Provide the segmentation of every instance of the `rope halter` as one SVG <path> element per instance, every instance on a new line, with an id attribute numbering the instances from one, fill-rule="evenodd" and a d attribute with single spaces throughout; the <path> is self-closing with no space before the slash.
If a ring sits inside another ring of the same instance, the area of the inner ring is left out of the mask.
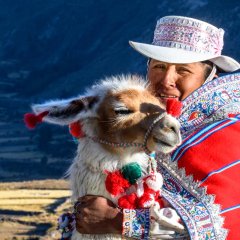
<path id="1" fill-rule="evenodd" d="M 151 154 L 151 151 L 148 149 L 147 144 L 148 138 L 150 134 L 151 133 L 153 128 L 156 124 L 157 123 L 168 113 L 165 112 L 161 114 L 160 114 L 152 123 L 148 129 L 144 137 L 143 143 L 133 142 L 124 142 L 118 143 L 114 142 L 110 142 L 104 139 L 99 138 L 94 136 L 85 136 L 87 137 L 95 142 L 96 142 L 107 145 L 112 147 L 121 148 L 135 147 L 143 149 L 146 154 L 149 155 Z"/>
<path id="2" fill-rule="evenodd" d="M 78 139 L 83 138 L 81 137 L 86 137 L 92 140 L 92 141 L 107 145 L 112 147 L 121 148 L 135 147 L 143 149 L 146 154 L 149 155 L 151 154 L 151 151 L 148 149 L 147 144 L 148 139 L 151 132 L 156 123 L 159 122 L 162 118 L 168 114 L 172 115 L 174 117 L 179 117 L 181 113 L 182 105 L 182 103 L 176 99 L 172 98 L 168 98 L 167 101 L 166 108 L 166 112 L 164 112 L 157 117 L 152 123 L 148 129 L 144 137 L 143 143 L 133 142 L 120 142 L 122 143 L 111 142 L 104 139 L 99 138 L 95 136 L 87 136 L 82 130 L 80 122 L 75 122 L 69 125 L 69 130 L 72 136 Z"/>

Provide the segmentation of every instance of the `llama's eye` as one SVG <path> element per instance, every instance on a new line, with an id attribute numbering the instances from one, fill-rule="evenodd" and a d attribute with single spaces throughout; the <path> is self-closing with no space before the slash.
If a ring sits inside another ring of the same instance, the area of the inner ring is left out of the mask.
<path id="1" fill-rule="evenodd" d="M 115 114 L 118 115 L 125 115 L 133 113 L 133 111 L 126 108 L 118 108 L 114 109 Z"/>

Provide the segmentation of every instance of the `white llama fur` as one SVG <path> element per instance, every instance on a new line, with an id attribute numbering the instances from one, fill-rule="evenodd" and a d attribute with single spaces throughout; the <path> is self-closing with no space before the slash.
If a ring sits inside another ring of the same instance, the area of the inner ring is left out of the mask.
<path id="1" fill-rule="evenodd" d="M 130 147 L 125 149 L 121 156 L 110 152 L 99 143 L 93 141 L 86 137 L 79 140 L 79 142 L 76 156 L 68 171 L 70 178 L 70 182 L 72 193 L 72 202 L 76 201 L 78 198 L 87 194 L 100 195 L 114 201 L 110 194 L 106 191 L 105 184 L 105 180 L 106 176 L 103 172 L 106 170 L 111 171 L 116 171 L 126 164 L 132 162 L 138 162 L 143 170 L 143 174 L 147 174 L 147 170 L 149 158 L 148 155 L 143 152 L 136 152 L 136 149 Z M 51 101 L 41 104 L 33 105 L 32 107 L 35 113 L 40 113 L 47 110 L 50 113 L 42 120 L 44 121 L 61 125 L 66 125 L 81 120 L 83 132 L 88 136 L 98 136 L 97 114 L 97 110 L 100 104 L 103 100 L 106 94 L 110 92 L 115 93 L 125 90 L 134 89 L 141 91 L 146 90 L 147 85 L 145 80 L 139 77 L 127 76 L 122 75 L 122 76 L 111 77 L 104 80 L 87 90 L 83 96 L 66 100 L 61 100 Z M 67 116 L 61 116 L 55 117 L 54 112 L 60 112 L 68 107 L 72 101 L 81 98 L 87 98 L 85 97 L 96 96 L 98 97 L 97 102 L 89 109 L 86 101 L 84 104 L 84 109 L 79 113 Z M 72 238 L 73 240 L 88 239 L 122 239 L 121 235 L 114 235 L 110 234 L 102 235 L 84 235 L 74 231 Z M 172 121 L 175 126 L 179 127 L 178 122 L 172 117 L 168 115 L 168 121 Z M 117 103 L 112 103 L 116 106 Z"/>

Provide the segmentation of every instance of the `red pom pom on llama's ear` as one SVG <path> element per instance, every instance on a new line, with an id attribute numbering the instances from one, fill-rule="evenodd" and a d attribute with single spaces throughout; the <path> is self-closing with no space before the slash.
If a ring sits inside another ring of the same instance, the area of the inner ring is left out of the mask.
<path id="1" fill-rule="evenodd" d="M 47 111 L 41 113 L 37 115 L 36 115 L 32 113 L 26 113 L 24 116 L 24 121 L 26 125 L 29 129 L 34 129 L 38 123 L 41 123 L 44 116 L 45 118 L 46 114 L 47 116 L 49 112 Z"/>
<path id="2" fill-rule="evenodd" d="M 173 98 L 168 98 L 167 101 L 166 105 L 166 109 L 167 113 L 173 116 L 174 117 L 179 117 L 181 113 L 182 107 L 182 102 L 179 101 Z"/>
<path id="3" fill-rule="evenodd" d="M 75 123 L 71 123 L 69 126 L 69 131 L 72 136 L 76 138 L 81 138 L 85 137 L 85 133 L 82 130 L 82 126 L 80 122 L 73 122 Z"/>

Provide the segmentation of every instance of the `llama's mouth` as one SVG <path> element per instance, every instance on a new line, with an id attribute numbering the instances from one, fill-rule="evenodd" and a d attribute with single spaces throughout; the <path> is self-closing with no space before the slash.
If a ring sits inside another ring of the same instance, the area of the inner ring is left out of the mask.
<path id="1" fill-rule="evenodd" d="M 170 148 L 175 147 L 175 145 L 171 145 L 170 143 L 159 139 L 155 137 L 153 137 L 154 142 L 156 142 L 156 143 L 166 147 L 172 147 Z"/>

